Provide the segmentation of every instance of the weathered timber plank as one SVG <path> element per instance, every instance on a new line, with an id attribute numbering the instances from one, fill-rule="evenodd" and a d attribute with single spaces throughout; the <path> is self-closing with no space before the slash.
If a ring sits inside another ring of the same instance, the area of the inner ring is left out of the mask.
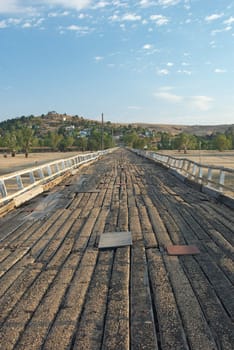
<path id="1" fill-rule="evenodd" d="M 112 269 L 114 252 L 112 251 L 103 251 L 99 253 L 99 257 L 97 263 L 89 289 L 81 317 L 76 331 L 76 335 L 74 343 L 74 349 L 92 350 L 101 348 L 104 326 L 107 303 L 108 303 L 108 292 Z"/>
<path id="2" fill-rule="evenodd" d="M 170 280 L 178 307 L 182 320 L 188 341 L 191 349 L 197 350 L 210 349 L 217 349 L 216 344 L 211 331 L 204 317 L 203 312 L 189 281 L 182 268 L 177 257 L 173 256 L 164 256 L 164 260 L 167 272 L 168 271 Z"/>
<path id="3" fill-rule="evenodd" d="M 148 214 L 150 218 L 152 226 L 156 236 L 157 241 L 160 246 L 164 246 L 168 245 L 172 243 L 168 233 L 164 224 L 157 210 L 154 206 L 150 205 L 152 206 L 147 207 Z"/>
<path id="4" fill-rule="evenodd" d="M 49 285 L 52 281 L 57 271 L 42 271 L 34 282 L 28 289 L 22 298 L 18 303 L 13 309 L 11 313 L 0 330 L 0 339 L 1 347 L 4 347 L 5 350 L 14 349 L 14 345 L 15 346 L 20 335 L 23 331 L 27 322 L 30 320 L 31 316 L 36 309 L 41 300 Z"/>
<path id="5" fill-rule="evenodd" d="M 39 229 L 37 233 L 38 239 L 31 249 L 31 253 L 34 258 L 37 259 L 44 250 L 45 248 L 57 233 L 59 229 L 67 218 L 69 216 L 70 212 L 69 210 L 62 210 L 60 209 L 54 213 L 49 221 L 46 221 L 44 225 L 42 225 L 41 229 Z"/>
<path id="6" fill-rule="evenodd" d="M 160 343 L 160 349 L 165 350 L 184 349 L 188 350 L 188 345 L 185 332 L 178 308 L 174 293 L 161 255 L 156 249 L 149 249 L 147 252 L 148 265 L 154 305 L 154 315 L 156 326 L 158 329 L 158 340 Z"/>
<path id="7" fill-rule="evenodd" d="M 45 294 L 34 314 L 33 314 L 22 335 L 16 345 L 14 349 L 27 349 L 30 343 L 30 349 L 34 350 L 40 348 L 44 342 L 46 336 L 49 329 L 53 323 L 58 311 L 60 307 L 66 291 L 70 284 L 75 271 L 74 267 L 76 267 L 80 260 L 80 256 L 77 254 L 72 254 L 65 263 L 63 267 L 56 276 L 52 284 Z M 75 266 L 72 268 L 69 266 Z"/>
<path id="8" fill-rule="evenodd" d="M 82 310 L 86 295 L 96 263 L 98 251 L 86 251 L 81 259 L 80 265 L 74 275 L 73 280 L 68 289 L 61 302 L 56 318 L 50 331 L 45 341 L 43 348 L 46 349 L 58 349 L 63 350 L 67 349 L 72 340 L 76 325 Z"/>
<path id="9" fill-rule="evenodd" d="M 107 350 L 116 349 L 129 349 L 129 343 L 130 339 L 129 332 L 129 280 L 130 258 L 130 251 L 129 247 L 125 247 L 121 248 L 117 248 L 116 252 L 113 269 L 110 288 L 108 297 L 108 301 L 105 325 L 102 349 L 109 349 Z"/>
<path id="10" fill-rule="evenodd" d="M 150 292 L 148 272 L 147 264 L 144 245 L 142 241 L 137 241 L 132 248 L 131 261 L 131 350 L 152 349 L 158 350 L 158 345 L 156 334 L 156 328 L 154 322 L 153 312 Z"/>
<path id="11" fill-rule="evenodd" d="M 22 296 L 33 282 L 37 276 L 40 271 L 41 270 L 35 269 L 25 269 L 13 283 L 10 287 L 1 298 L 0 301 L 0 322 L 3 322 L 8 315 L 12 310 L 16 304 L 21 298 Z"/>
<path id="12" fill-rule="evenodd" d="M 0 277 L 8 270 L 14 265 L 28 253 L 30 249 L 30 247 L 22 248 L 23 247 L 16 249 L 14 249 L 14 250 L 0 265 Z"/>
<path id="13" fill-rule="evenodd" d="M 184 268 L 189 278 L 191 284 L 198 298 L 201 305 L 206 318 L 219 349 L 231 350 L 233 348 L 234 340 L 234 334 L 233 325 L 231 320 L 227 314 L 216 294 L 212 285 L 200 267 L 196 260 L 191 257 L 183 257 L 182 260 Z"/>
<path id="14" fill-rule="evenodd" d="M 234 297 L 233 299 L 234 291 L 234 287 L 232 283 L 230 281 L 224 274 L 217 265 L 208 255 L 209 254 L 204 254 L 199 257 L 198 262 L 202 269 L 209 279 L 209 280 L 216 292 L 222 303 L 226 309 L 230 316 L 234 321 Z"/>

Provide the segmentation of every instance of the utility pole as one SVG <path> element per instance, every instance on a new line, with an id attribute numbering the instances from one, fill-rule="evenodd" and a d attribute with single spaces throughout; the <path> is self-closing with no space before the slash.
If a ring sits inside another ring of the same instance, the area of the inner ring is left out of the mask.
<path id="1" fill-rule="evenodd" d="M 102 112 L 101 119 L 101 150 L 105 149 L 104 148 L 104 134 L 103 136 L 104 132 L 104 117 Z"/>

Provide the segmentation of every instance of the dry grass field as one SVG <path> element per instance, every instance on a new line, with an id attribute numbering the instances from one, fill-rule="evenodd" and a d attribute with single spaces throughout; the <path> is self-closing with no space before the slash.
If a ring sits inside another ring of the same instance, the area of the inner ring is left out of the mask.
<path id="1" fill-rule="evenodd" d="M 39 165 L 55 160 L 59 159 L 68 158 L 74 156 L 78 154 L 78 152 L 48 152 L 44 153 L 30 153 L 28 157 L 29 158 L 25 158 L 24 154 L 17 154 L 16 157 L 12 157 L 9 155 L 5 159 L 2 153 L 0 156 L 0 176 L 13 172 L 15 172 L 29 167 L 33 167 Z"/>
<path id="2" fill-rule="evenodd" d="M 201 164 L 206 165 L 222 166 L 228 168 L 234 169 L 234 151 L 226 151 L 222 152 L 216 151 L 211 151 L 201 150 L 203 151 L 195 150 L 191 150 L 187 151 L 187 154 L 184 154 L 183 152 L 165 150 L 166 151 L 161 151 L 158 153 L 166 154 L 170 155 L 176 158 L 186 158 Z"/>

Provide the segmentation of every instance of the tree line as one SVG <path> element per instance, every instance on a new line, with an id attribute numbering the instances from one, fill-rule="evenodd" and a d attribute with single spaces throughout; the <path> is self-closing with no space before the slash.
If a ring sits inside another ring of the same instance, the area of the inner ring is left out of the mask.
<path id="1" fill-rule="evenodd" d="M 49 131 L 44 135 L 40 137 L 36 136 L 35 131 L 32 128 L 26 127 L 17 130 L 9 131 L 5 132 L 0 139 L 0 147 L 4 147 L 10 152 L 13 157 L 15 156 L 17 152 L 24 152 L 26 158 L 33 147 L 38 149 L 42 148 L 48 148 L 52 151 L 67 151 L 73 149 L 71 148 L 81 151 L 94 151 L 99 150 L 103 147 L 105 149 L 109 148 L 114 147 L 114 142 L 111 135 L 106 132 L 101 132 L 100 130 L 96 129 L 91 130 L 89 136 L 80 136 L 72 135 L 72 133 L 65 133 Z"/>
<path id="2" fill-rule="evenodd" d="M 32 115 L 28 117 L 23 116 L 19 118 L 7 120 L 0 123 L 0 147 L 5 147 L 14 157 L 17 152 L 24 152 L 26 157 L 32 148 L 48 148 L 53 151 L 65 151 L 73 149 L 81 151 L 93 151 L 110 148 L 116 145 L 126 146 L 138 149 L 161 150 L 178 150 L 185 153 L 190 149 L 193 150 L 199 149 L 210 150 L 217 150 L 221 151 L 234 149 L 234 126 L 230 126 L 224 133 L 217 133 L 209 135 L 201 136 L 194 135 L 182 132 L 177 135 L 173 135 L 167 132 L 158 132 L 151 128 L 146 128 L 139 126 L 134 127 L 133 125 L 114 124 L 107 122 L 102 125 L 100 122 L 89 120 L 76 116 L 69 117 L 51 112 L 40 117 L 36 117 Z"/>
<path id="3" fill-rule="evenodd" d="M 166 132 L 160 132 L 156 134 L 146 137 L 139 133 L 135 130 L 125 133 L 123 137 L 124 144 L 130 147 L 138 149 L 166 150 L 175 150 L 182 151 L 187 154 L 187 150 L 197 150 L 201 149 L 206 150 L 217 150 L 221 151 L 234 149 L 234 127 L 230 127 L 225 133 L 218 133 L 210 135 L 202 136 L 198 136 L 182 132 L 176 136 Z"/>

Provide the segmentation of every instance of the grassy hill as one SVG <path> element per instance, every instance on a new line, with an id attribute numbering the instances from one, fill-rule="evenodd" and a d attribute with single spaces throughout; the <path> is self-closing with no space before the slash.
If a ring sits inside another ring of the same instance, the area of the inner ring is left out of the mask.
<path id="1" fill-rule="evenodd" d="M 72 115 L 62 114 L 52 111 L 44 115 L 38 116 L 34 116 L 32 115 L 27 117 L 23 116 L 19 118 L 10 119 L 2 122 L 0 122 L 0 129 L 4 129 L 3 130 L 20 127 L 24 124 L 34 128 L 38 134 L 44 135 L 50 131 L 52 132 L 57 131 L 61 128 L 65 127 L 74 126 L 74 128 L 82 129 L 101 125 L 101 121 L 93 120 L 81 117 L 77 115 L 73 116 Z M 123 128 L 137 128 L 148 129 L 156 133 L 165 132 L 175 136 L 183 132 L 194 135 L 199 136 L 204 136 L 219 133 L 225 133 L 232 125 L 234 128 L 234 124 L 230 125 L 178 125 L 168 124 L 134 123 L 115 123 L 105 122 L 104 124 L 105 126 L 115 130 Z"/>

